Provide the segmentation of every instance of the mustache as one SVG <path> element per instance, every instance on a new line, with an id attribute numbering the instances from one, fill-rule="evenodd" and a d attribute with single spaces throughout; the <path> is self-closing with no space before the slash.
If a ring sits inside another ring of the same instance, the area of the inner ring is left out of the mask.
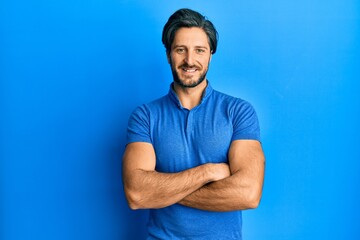
<path id="1" fill-rule="evenodd" d="M 183 64 L 178 67 L 180 68 L 193 68 L 200 69 L 200 67 L 196 65 Z"/>

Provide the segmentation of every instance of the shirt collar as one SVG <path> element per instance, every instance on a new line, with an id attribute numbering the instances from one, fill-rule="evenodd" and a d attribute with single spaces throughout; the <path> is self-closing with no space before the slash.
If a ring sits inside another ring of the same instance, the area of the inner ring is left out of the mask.
<path id="1" fill-rule="evenodd" d="M 168 95 L 173 102 L 180 108 L 183 108 L 179 99 L 176 93 L 173 88 L 174 83 L 172 82 L 170 85 L 170 87 Z M 209 81 L 207 81 L 207 85 L 203 93 L 203 95 L 201 101 L 199 105 L 194 108 L 196 108 L 203 104 L 209 97 L 212 93 L 213 92 L 213 88 L 211 86 Z"/>

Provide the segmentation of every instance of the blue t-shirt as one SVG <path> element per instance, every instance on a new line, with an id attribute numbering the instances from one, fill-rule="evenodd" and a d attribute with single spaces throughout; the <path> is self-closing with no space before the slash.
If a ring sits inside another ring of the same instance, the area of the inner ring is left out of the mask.
<path id="1" fill-rule="evenodd" d="M 247 102 L 241 99 L 229 96 L 214 90 L 208 83 L 200 104 L 191 110 L 183 108 L 171 85 L 168 94 L 161 98 L 136 108 L 129 120 L 127 135 L 127 143 L 136 142 L 147 142 L 153 145 L 156 156 L 156 171 L 170 173 L 178 172 L 207 163 L 228 163 L 228 151 L 232 140 L 249 139 L 260 141 L 260 131 L 257 116 L 252 106 Z M 241 239 L 242 218 L 241 211 L 221 212 L 206 211 L 175 204 L 168 207 L 157 209 L 150 209 L 150 213 L 148 225 L 149 239 Z"/>

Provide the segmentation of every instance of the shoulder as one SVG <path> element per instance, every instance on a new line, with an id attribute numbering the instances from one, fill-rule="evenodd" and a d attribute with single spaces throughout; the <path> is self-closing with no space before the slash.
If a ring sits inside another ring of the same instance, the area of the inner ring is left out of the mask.
<path id="1" fill-rule="evenodd" d="M 257 115 L 253 106 L 247 101 L 241 98 L 235 97 L 216 91 L 214 91 L 214 98 L 216 99 L 217 105 L 221 105 L 221 108 L 225 109 L 226 114 L 231 121 L 233 126 L 233 133 L 232 140 L 251 139 L 260 141 L 260 129 L 258 120 Z"/>
<path id="2" fill-rule="evenodd" d="M 166 95 L 152 101 L 138 106 L 133 110 L 132 115 L 136 114 L 145 115 L 149 115 L 153 112 L 157 110 L 162 108 L 165 105 L 169 104 L 169 99 L 168 95 Z"/>
<path id="3" fill-rule="evenodd" d="M 150 109 L 162 107 L 163 105 L 167 105 L 171 102 L 168 94 L 166 95 L 165 95 L 146 104 L 144 105 Z"/>
<path id="4" fill-rule="evenodd" d="M 213 94 L 213 98 L 214 104 L 220 104 L 225 107 L 230 111 L 237 111 L 235 112 L 241 111 L 254 110 L 254 108 L 250 102 L 241 98 L 232 96 L 221 92 L 216 90 L 214 90 L 212 96 Z"/>
<path id="5" fill-rule="evenodd" d="M 159 111 L 155 109 L 160 109 L 160 104 L 161 106 L 165 100 L 166 102 L 166 97 L 164 96 L 149 103 L 143 104 L 135 108 L 131 114 L 128 121 L 127 136 L 127 143 L 134 142 L 152 142 L 151 131 L 152 125 L 155 121 Z"/>

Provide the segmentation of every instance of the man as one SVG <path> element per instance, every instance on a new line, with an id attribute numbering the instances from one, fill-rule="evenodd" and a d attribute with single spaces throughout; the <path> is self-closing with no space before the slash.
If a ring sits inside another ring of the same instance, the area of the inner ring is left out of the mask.
<path id="1" fill-rule="evenodd" d="M 171 16 L 164 27 L 162 38 L 174 80 L 167 95 L 150 103 L 138 107 L 132 114 L 129 120 L 126 148 L 123 159 L 123 170 L 124 190 L 131 209 L 151 209 L 148 224 L 149 239 L 241 239 L 242 216 L 240 210 L 256 208 L 260 202 L 264 173 L 264 157 L 260 142 L 259 125 L 255 111 L 249 103 L 241 99 L 232 97 L 214 90 L 206 79 L 206 75 L 212 55 L 216 52 L 217 42 L 217 33 L 212 23 L 199 13 L 188 9 L 180 9 Z"/>

